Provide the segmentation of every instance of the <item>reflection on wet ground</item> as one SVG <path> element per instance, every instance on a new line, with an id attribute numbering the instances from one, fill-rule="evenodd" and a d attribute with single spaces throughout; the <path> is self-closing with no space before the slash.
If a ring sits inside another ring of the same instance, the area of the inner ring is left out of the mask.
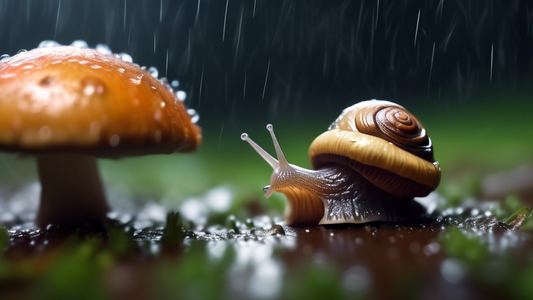
<path id="1" fill-rule="evenodd" d="M 1 222 L 7 226 L 9 237 L 4 263 L 41 259 L 39 263 L 32 262 L 33 269 L 25 274 L 28 284 L 49 271 L 51 257 L 65 255 L 59 250 L 73 234 L 88 239 L 105 241 L 97 248 L 109 251 L 122 258 L 104 269 L 107 291 L 115 298 L 124 298 L 119 293 L 125 285 L 150 299 L 160 289 L 172 294 L 188 295 L 200 288 L 225 298 L 261 298 L 270 299 L 292 297 L 323 298 L 367 298 L 388 299 L 393 298 L 448 299 L 452 298 L 473 299 L 504 297 L 514 293 L 520 297 L 525 295 L 510 283 L 525 278 L 518 275 L 531 271 L 531 250 L 533 245 L 531 232 L 515 230 L 518 226 L 498 220 L 488 207 L 482 205 L 470 208 L 451 208 L 440 212 L 434 211 L 429 219 L 412 223 L 379 223 L 326 226 L 287 226 L 263 214 L 242 222 L 231 216 L 226 225 L 190 224 L 185 226 L 183 245 L 169 256 L 161 242 L 165 232 L 166 208 L 156 203 L 144 204 L 136 213 L 110 212 L 108 225 L 83 224 L 74 230 L 52 226 L 39 230 L 32 225 L 32 206 L 28 203 L 20 207 L 4 202 Z M 10 288 L 0 285 L 0 295 Z M 1 277 L 9 279 L 9 275 L 0 273 Z M 25 193 L 33 193 L 31 185 Z M 130 289 L 125 295 L 134 295 Z"/>

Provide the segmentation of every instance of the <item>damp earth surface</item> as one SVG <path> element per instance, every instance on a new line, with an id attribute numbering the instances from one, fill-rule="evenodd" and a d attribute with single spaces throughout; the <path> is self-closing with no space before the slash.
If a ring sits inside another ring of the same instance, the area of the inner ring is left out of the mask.
<path id="1" fill-rule="evenodd" d="M 169 295 L 181 295 L 185 298 L 224 299 L 248 298 L 277 299 L 293 298 L 384 299 L 396 298 L 441 299 L 459 298 L 480 299 L 507 297 L 528 298 L 532 294 L 527 285 L 520 284 L 529 280 L 533 271 L 531 252 L 533 234 L 529 208 L 521 208 L 520 197 L 511 195 L 502 203 L 482 202 L 466 199 L 461 206 L 450 207 L 451 203 L 437 192 L 419 200 L 428 210 L 428 218 L 406 223 L 386 223 L 350 224 L 330 226 L 286 226 L 278 215 L 260 212 L 252 206 L 248 208 L 249 218 L 238 219 L 230 206 L 223 204 L 236 196 L 229 187 L 217 187 L 198 197 L 184 201 L 176 212 L 164 204 L 152 201 L 126 206 L 119 204 L 121 196 L 116 195 L 109 200 L 116 208 L 103 224 L 88 223 L 73 227 L 48 226 L 40 229 L 33 225 L 39 191 L 38 183 L 31 183 L 20 190 L 2 193 L 0 243 L 3 252 L 0 261 L 0 276 L 3 283 L 0 289 L 2 299 L 43 298 L 80 294 L 89 299 L 101 297 L 114 299 L 137 298 L 164 298 Z"/>

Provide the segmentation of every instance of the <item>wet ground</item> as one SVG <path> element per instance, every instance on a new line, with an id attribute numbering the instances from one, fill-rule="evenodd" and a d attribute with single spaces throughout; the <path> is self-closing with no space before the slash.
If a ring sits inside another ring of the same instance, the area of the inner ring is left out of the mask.
<path id="1" fill-rule="evenodd" d="M 289 226 L 264 214 L 241 222 L 230 215 L 224 224 L 191 223 L 174 214 L 167 215 L 165 206 L 154 203 L 146 203 L 134 212 L 110 212 L 108 223 L 101 225 L 88 223 L 74 229 L 52 226 L 39 230 L 32 225 L 35 205 L 28 203 L 14 205 L 9 201 L 2 202 L 2 221 L 9 236 L 0 265 L 0 294 L 3 299 L 26 297 L 65 295 L 64 285 L 77 276 L 89 280 L 84 284 L 74 284 L 70 295 L 88 298 L 171 298 L 178 295 L 182 298 L 229 299 L 252 298 L 274 299 L 297 298 L 443 299 L 468 299 L 529 298 L 531 290 L 525 283 L 531 278 L 533 267 L 533 236 L 523 215 L 504 222 L 495 216 L 495 203 L 472 203 L 471 207 L 434 209 L 441 198 L 435 194 L 422 202 L 432 211 L 429 218 L 412 223 L 380 223 L 328 226 Z M 35 185 L 12 196 L 35 193 Z M 178 234 L 171 237 L 166 233 L 172 225 Z"/>

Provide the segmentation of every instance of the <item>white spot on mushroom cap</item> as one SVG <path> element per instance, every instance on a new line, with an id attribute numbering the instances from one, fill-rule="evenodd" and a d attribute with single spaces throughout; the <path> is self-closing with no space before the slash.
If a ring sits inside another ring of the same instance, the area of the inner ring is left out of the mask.
<path id="1" fill-rule="evenodd" d="M 115 134 L 116 135 L 111 136 L 110 140 L 110 144 L 113 148 L 114 147 L 118 146 L 120 142 L 120 138 L 119 136 Z"/>
<path id="2" fill-rule="evenodd" d="M 155 133 L 154 136 L 154 140 L 156 144 L 160 143 L 160 142 L 162 139 L 162 134 L 161 130 L 158 129 Z"/>
<path id="3" fill-rule="evenodd" d="M 94 85 L 88 85 L 84 87 L 83 92 L 84 95 L 89 96 L 93 95 L 95 91 L 95 89 Z"/>
<path id="4" fill-rule="evenodd" d="M 141 80 L 139 79 L 133 78 L 129 78 L 130 82 L 131 82 L 136 85 L 140 84 L 141 82 Z"/>
<path id="5" fill-rule="evenodd" d="M 96 121 L 92 121 L 94 122 L 91 122 L 89 130 L 91 135 L 99 135 L 100 133 L 101 127 L 100 122 Z"/>
<path id="6" fill-rule="evenodd" d="M 39 130 L 38 134 L 39 138 L 43 141 L 46 141 L 50 139 L 52 135 L 52 132 L 49 126 L 42 126 Z"/>
<path id="7" fill-rule="evenodd" d="M 156 120 L 160 120 L 162 115 L 161 111 L 159 110 L 157 110 L 154 114 L 154 119 Z"/>

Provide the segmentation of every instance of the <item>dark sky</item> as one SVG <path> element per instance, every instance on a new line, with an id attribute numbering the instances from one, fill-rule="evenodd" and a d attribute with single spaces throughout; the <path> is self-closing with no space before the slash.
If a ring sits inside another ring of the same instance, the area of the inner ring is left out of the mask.
<path id="1" fill-rule="evenodd" d="M 465 1 L 461 0 L 431 1 L 330 1 L 194 0 L 172 1 L 168 0 L 72 1 L 0 0 L 0 53 L 14 54 L 20 49 L 36 48 L 40 41 L 51 39 L 66 45 L 79 38 L 94 46 L 104 42 L 115 52 L 128 52 L 140 65 L 157 66 L 160 75 L 180 80 L 182 89 L 188 92 L 188 105 L 207 115 L 225 114 L 236 119 L 245 112 L 258 111 L 271 115 L 301 115 L 301 111 L 334 109 L 334 115 L 343 107 L 361 100 L 372 98 L 388 99 L 407 105 L 419 101 L 429 101 L 435 105 L 468 103 L 475 95 L 489 91 L 503 93 L 514 89 L 520 91 L 531 81 L 533 49 L 533 1 Z"/>

